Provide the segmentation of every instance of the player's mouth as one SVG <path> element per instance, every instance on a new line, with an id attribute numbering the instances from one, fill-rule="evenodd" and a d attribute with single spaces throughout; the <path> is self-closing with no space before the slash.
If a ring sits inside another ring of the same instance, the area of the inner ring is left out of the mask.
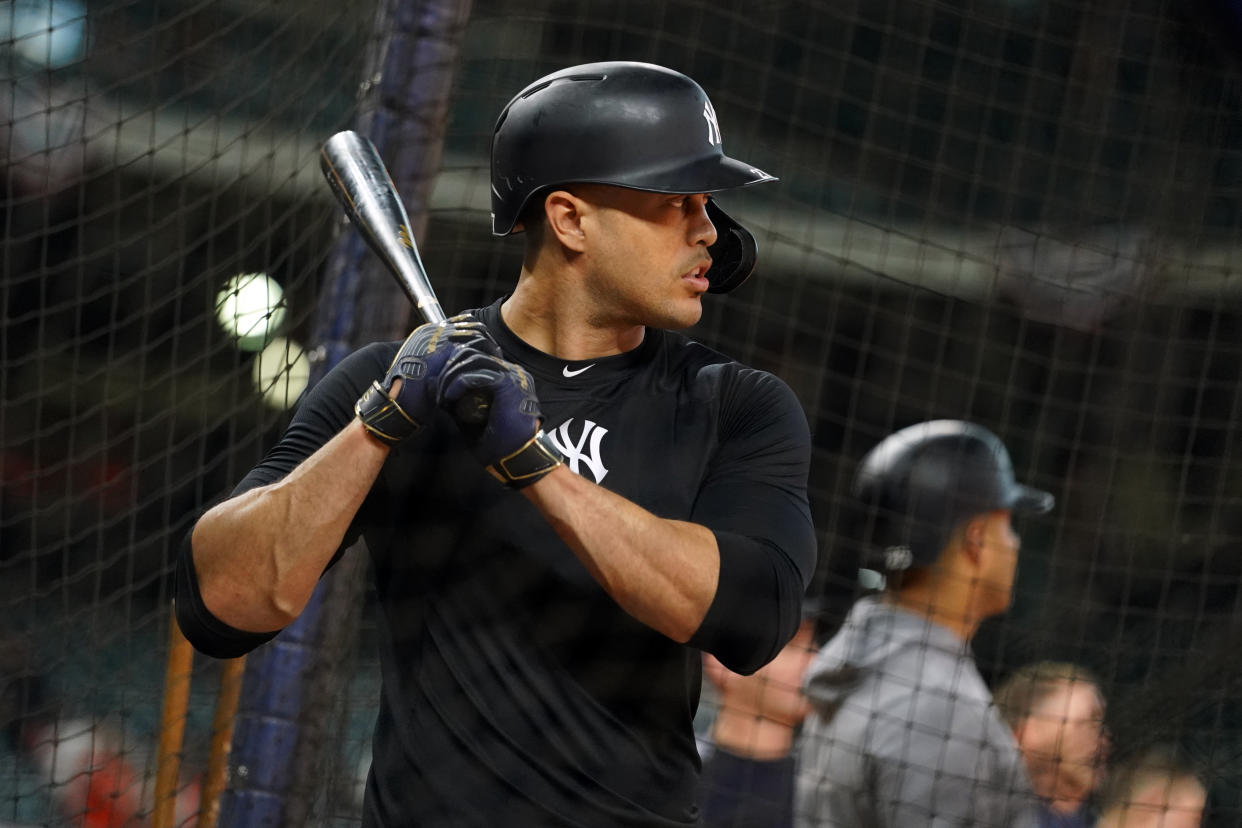
<path id="1" fill-rule="evenodd" d="M 682 274 L 681 279 L 687 282 L 695 289 L 699 292 L 706 292 L 710 284 L 706 276 L 711 264 L 711 259 L 706 259 L 690 270 Z"/>

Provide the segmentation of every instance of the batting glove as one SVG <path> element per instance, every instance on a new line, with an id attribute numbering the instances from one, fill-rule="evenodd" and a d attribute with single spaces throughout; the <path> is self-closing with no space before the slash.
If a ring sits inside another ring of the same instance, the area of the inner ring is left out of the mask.
<path id="1" fill-rule="evenodd" d="M 355 404 L 355 412 L 365 428 L 375 437 L 389 446 L 394 446 L 419 429 L 434 413 L 436 405 L 436 390 L 441 372 L 448 360 L 456 353 L 464 350 L 474 353 L 499 355 L 500 348 L 482 323 L 467 313 L 449 319 L 443 323 L 427 323 L 416 328 L 402 344 L 382 381 L 376 380 Z M 393 386 L 399 378 L 402 382 L 394 397 Z"/>
<path id="2" fill-rule="evenodd" d="M 520 489 L 532 484 L 563 463 L 563 457 L 553 442 L 541 431 L 542 415 L 531 375 L 522 367 L 477 349 L 463 349 L 450 356 L 441 374 L 438 401 L 441 407 L 453 413 L 476 456 L 493 476 L 511 488 Z M 463 420 L 461 400 L 471 396 L 490 400 L 479 422 Z"/>

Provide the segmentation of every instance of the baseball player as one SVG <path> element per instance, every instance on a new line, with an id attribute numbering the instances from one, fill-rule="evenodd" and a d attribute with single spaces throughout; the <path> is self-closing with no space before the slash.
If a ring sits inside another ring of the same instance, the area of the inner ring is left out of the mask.
<path id="1" fill-rule="evenodd" d="M 890 435 L 865 456 L 855 479 L 855 493 L 865 505 L 870 532 L 888 576 L 885 592 L 858 600 L 841 629 L 813 659 L 803 686 L 812 708 L 801 739 L 795 813 L 799 826 L 915 828 L 922 826 L 1035 826 L 1037 801 L 1029 787 L 1013 735 L 997 715 L 967 646 L 982 620 L 1008 609 L 1020 542 L 1011 525 L 1012 512 L 1042 513 L 1052 508 L 1052 495 L 1016 483 L 1007 450 L 996 436 L 980 426 L 954 419 L 919 423 Z"/>
<path id="2" fill-rule="evenodd" d="M 698 822 L 695 792 L 700 763 L 692 728 L 705 650 L 736 672 L 754 672 L 777 654 L 799 626 L 801 598 L 814 566 L 815 543 L 806 494 L 810 431 L 796 398 L 784 383 L 670 331 L 698 322 L 704 292 L 730 290 L 751 273 L 754 239 L 716 205 L 710 194 L 772 180 L 771 175 L 724 155 L 716 115 L 703 89 L 683 74 L 650 64 L 611 62 L 572 67 L 540 79 L 520 92 L 499 115 L 492 142 L 493 233 L 526 232 L 526 258 L 512 294 L 439 327 L 421 326 L 404 342 L 371 345 L 350 356 L 312 389 L 283 438 L 225 501 L 200 517 L 180 561 L 176 613 L 189 639 L 209 654 L 233 657 L 265 642 L 300 613 L 320 573 L 359 535 L 372 556 L 382 627 L 382 691 L 363 813 L 365 826 L 686 826 Z M 482 409 L 461 406 L 480 394 L 491 401 Z"/>

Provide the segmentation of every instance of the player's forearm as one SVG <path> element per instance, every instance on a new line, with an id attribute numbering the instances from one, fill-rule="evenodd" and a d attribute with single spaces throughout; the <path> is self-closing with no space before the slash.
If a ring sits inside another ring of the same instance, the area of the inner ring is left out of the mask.
<path id="1" fill-rule="evenodd" d="M 386 459 L 389 449 L 370 437 L 356 419 L 278 483 L 254 489 L 215 506 L 200 518 L 192 533 L 193 558 L 204 605 L 220 620 L 240 630 L 269 631 L 284 627 L 301 613 L 323 571 L 339 547 L 350 524 Z"/>
<path id="2" fill-rule="evenodd" d="M 622 608 L 645 624 L 679 642 L 685 642 L 695 633 L 714 599 L 719 571 L 719 557 L 715 537 L 708 528 L 691 523 L 660 518 L 631 502 L 561 467 L 523 491 L 589 571 Z"/>

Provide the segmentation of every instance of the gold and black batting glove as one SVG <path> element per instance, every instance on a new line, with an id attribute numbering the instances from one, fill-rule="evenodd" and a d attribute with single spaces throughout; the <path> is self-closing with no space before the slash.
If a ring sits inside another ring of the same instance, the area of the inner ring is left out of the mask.
<path id="1" fill-rule="evenodd" d="M 523 368 L 500 357 L 473 349 L 463 349 L 449 358 L 442 371 L 439 386 L 439 405 L 453 413 L 476 456 L 492 475 L 511 488 L 520 489 L 532 484 L 563 463 L 562 455 L 550 438 L 541 429 L 542 415 L 531 375 Z M 490 399 L 480 422 L 464 421 L 456 412 L 461 411 L 460 400 L 473 395 Z"/>
<path id="2" fill-rule="evenodd" d="M 436 388 L 441 370 L 454 353 L 464 349 L 479 353 L 500 354 L 500 348 L 482 323 L 467 313 L 449 319 L 442 323 L 427 323 L 416 328 L 402 344 L 382 381 L 376 380 L 355 404 L 355 412 L 365 428 L 375 437 L 389 446 L 394 446 L 417 430 L 434 415 L 436 406 Z M 391 389 L 399 378 L 402 383 L 394 396 Z"/>

